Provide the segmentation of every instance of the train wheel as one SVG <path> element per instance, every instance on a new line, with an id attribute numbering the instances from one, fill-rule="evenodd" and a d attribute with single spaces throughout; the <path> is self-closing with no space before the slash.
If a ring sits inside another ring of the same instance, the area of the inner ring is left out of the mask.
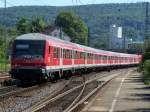
<path id="1" fill-rule="evenodd" d="M 63 74 L 65 79 L 67 80 L 72 76 L 72 72 L 70 71 L 65 71 Z"/>
<path id="2" fill-rule="evenodd" d="M 52 82 L 56 82 L 56 78 L 55 73 L 50 73 L 50 81 Z"/>
<path id="3" fill-rule="evenodd" d="M 42 76 L 44 77 L 40 77 L 38 80 L 38 83 L 41 84 L 42 83 L 46 83 L 48 80 L 48 76 Z"/>

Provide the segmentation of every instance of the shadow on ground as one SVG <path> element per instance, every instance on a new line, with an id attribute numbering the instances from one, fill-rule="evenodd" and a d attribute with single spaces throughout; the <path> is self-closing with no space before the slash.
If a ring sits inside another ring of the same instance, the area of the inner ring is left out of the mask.
<path id="1" fill-rule="evenodd" d="M 142 80 L 141 76 L 134 75 L 130 76 L 130 77 L 126 79 L 124 83 L 126 83 L 136 85 L 134 88 L 134 85 L 132 89 L 132 86 L 128 88 L 128 87 L 126 88 L 130 89 L 130 91 L 127 96 L 129 97 L 123 98 L 125 101 L 133 101 L 140 102 L 143 104 L 139 105 L 139 107 L 131 109 L 132 110 L 126 110 L 126 112 L 150 112 L 150 105 L 149 107 L 145 106 L 147 107 L 144 107 L 145 104 L 150 104 L 150 87 L 146 86 L 144 83 L 143 78 Z"/>
<path id="2" fill-rule="evenodd" d="M 140 108 L 136 109 L 133 109 L 125 111 L 126 112 L 150 112 L 150 108 Z"/>

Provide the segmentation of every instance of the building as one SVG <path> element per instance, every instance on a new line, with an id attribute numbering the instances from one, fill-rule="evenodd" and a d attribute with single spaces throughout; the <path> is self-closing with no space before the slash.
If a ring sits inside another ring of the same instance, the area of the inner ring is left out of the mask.
<path id="1" fill-rule="evenodd" d="M 122 27 L 119 27 L 114 24 L 115 25 L 111 25 L 110 27 L 110 31 L 109 44 L 109 49 L 123 49 L 124 47 L 124 42 L 123 44 L 124 40 L 122 37 Z"/>
<path id="2" fill-rule="evenodd" d="M 60 29 L 61 28 L 51 26 L 47 26 L 42 33 L 48 35 L 58 38 L 63 40 L 70 41 L 71 41 L 71 38 Z"/>
<path id="3" fill-rule="evenodd" d="M 135 41 L 131 43 L 128 43 L 128 49 L 143 49 L 144 47 L 144 42 L 139 41 Z"/>

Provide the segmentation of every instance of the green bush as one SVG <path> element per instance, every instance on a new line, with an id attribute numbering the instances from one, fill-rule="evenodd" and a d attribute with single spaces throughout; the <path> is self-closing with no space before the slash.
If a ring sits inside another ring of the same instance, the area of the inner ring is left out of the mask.
<path id="1" fill-rule="evenodd" d="M 150 60 L 150 50 L 149 52 L 145 52 L 143 55 L 142 62 L 145 62 L 146 60 Z"/>
<path id="2" fill-rule="evenodd" d="M 144 76 L 145 82 L 150 84 L 150 60 L 146 60 L 144 63 Z"/>
<path id="3" fill-rule="evenodd" d="M 10 62 L 9 61 L 4 59 L 0 59 L 0 71 L 9 71 L 10 69 Z"/>

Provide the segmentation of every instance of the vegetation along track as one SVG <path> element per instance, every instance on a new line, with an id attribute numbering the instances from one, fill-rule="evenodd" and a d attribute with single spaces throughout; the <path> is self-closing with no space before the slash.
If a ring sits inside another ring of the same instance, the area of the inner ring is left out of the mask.
<path id="1" fill-rule="evenodd" d="M 75 108 L 78 103 L 82 100 L 86 98 L 87 98 L 93 94 L 101 87 L 116 76 L 120 74 L 120 70 L 119 73 L 108 72 L 100 75 L 98 77 L 93 77 L 89 80 L 85 74 L 85 76 L 82 81 L 83 82 L 74 87 L 70 83 L 67 87 L 66 85 L 65 91 L 63 91 L 59 94 L 54 96 L 55 97 L 48 97 L 43 100 L 37 104 L 33 106 L 25 111 L 23 112 L 30 112 L 28 111 L 37 112 L 55 112 L 53 111 L 62 112 L 67 112 Z M 97 80 L 102 79 L 99 81 Z M 69 87 L 70 85 L 71 87 L 71 88 Z M 94 74 L 92 75 L 94 76 Z M 79 81 L 81 82 L 81 80 Z M 69 88 L 71 89 L 68 89 Z"/>

